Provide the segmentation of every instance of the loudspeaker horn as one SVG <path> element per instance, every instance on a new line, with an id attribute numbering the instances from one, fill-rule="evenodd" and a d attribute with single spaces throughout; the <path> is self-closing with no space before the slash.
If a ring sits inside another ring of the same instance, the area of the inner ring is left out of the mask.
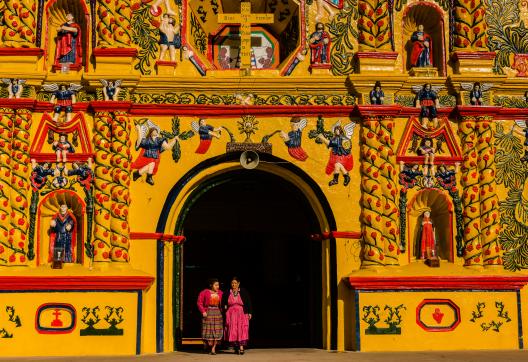
<path id="1" fill-rule="evenodd" d="M 257 167 L 259 163 L 259 154 L 253 151 L 245 151 L 241 154 L 240 159 L 240 163 L 243 168 L 248 169 L 253 169 Z"/>

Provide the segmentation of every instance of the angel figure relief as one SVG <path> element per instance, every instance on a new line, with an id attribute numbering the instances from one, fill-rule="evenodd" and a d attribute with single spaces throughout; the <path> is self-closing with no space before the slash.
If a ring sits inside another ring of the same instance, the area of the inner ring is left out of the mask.
<path id="1" fill-rule="evenodd" d="M 193 131 L 199 135 L 200 142 L 198 147 L 194 153 L 201 154 L 205 154 L 209 149 L 212 142 L 213 137 L 218 139 L 221 137 L 222 127 L 215 127 L 208 125 L 206 120 L 204 118 L 200 118 L 198 122 L 194 121 L 190 124 Z"/>
<path id="2" fill-rule="evenodd" d="M 342 126 L 341 120 L 337 121 L 332 127 L 330 132 L 324 130 L 323 120 L 320 118 L 317 123 L 317 130 L 311 132 L 310 138 L 315 138 L 317 143 L 324 143 L 330 150 L 329 158 L 325 171 L 327 175 L 333 174 L 333 178 L 329 183 L 329 187 L 338 184 L 339 176 L 341 173 L 343 176 L 343 185 L 346 186 L 350 183 L 351 179 L 349 173 L 353 167 L 353 157 L 351 153 L 351 141 L 356 123 L 352 122 L 344 126 Z"/>
<path id="3" fill-rule="evenodd" d="M 110 81 L 108 81 L 104 79 L 100 79 L 100 81 L 103 86 L 103 92 L 104 100 L 107 101 L 118 101 L 119 99 L 119 94 L 121 90 L 122 80 Z"/>
<path id="4" fill-rule="evenodd" d="M 430 124 L 433 123 L 433 129 L 436 129 L 438 126 L 438 120 L 437 109 L 439 108 L 439 104 L 438 93 L 445 87 L 441 86 L 434 86 L 430 83 L 427 83 L 423 85 L 412 86 L 412 91 L 416 94 L 415 101 L 415 106 L 420 109 L 420 120 L 422 127 L 426 130 L 430 128 Z"/>
<path id="5" fill-rule="evenodd" d="M 178 137 L 177 135 L 170 139 L 161 135 L 160 127 L 147 118 L 143 123 L 135 125 L 138 134 L 138 138 L 136 142 L 136 150 L 140 150 L 140 154 L 131 165 L 132 170 L 133 168 L 132 180 L 135 181 L 145 174 L 146 174 L 146 182 L 151 185 L 154 185 L 153 176 L 157 173 L 160 161 L 160 156 L 162 152 L 173 148 L 177 141 Z"/>
<path id="6" fill-rule="evenodd" d="M 305 161 L 308 157 L 307 153 L 303 149 L 301 144 L 302 140 L 302 132 L 306 126 L 307 122 L 306 118 L 293 117 L 290 121 L 290 125 L 291 129 L 289 132 L 281 131 L 280 136 L 283 140 L 288 149 L 290 156 L 300 161 Z"/>
<path id="7" fill-rule="evenodd" d="M 27 80 L 17 79 L 13 78 L 13 79 L 6 78 L 2 78 L 2 82 L 7 85 L 8 95 L 9 100 L 14 98 L 17 99 L 21 98 L 24 87 L 23 84 L 25 84 Z"/>
<path id="8" fill-rule="evenodd" d="M 52 96 L 50 102 L 54 104 L 53 113 L 53 120 L 57 123 L 64 123 L 59 121 L 59 119 L 61 112 L 65 112 L 65 122 L 71 121 L 73 110 L 73 106 L 76 102 L 76 94 L 79 90 L 83 88 L 81 85 L 70 83 L 68 87 L 64 84 L 60 85 L 54 83 L 41 86 L 45 92 L 51 92 Z"/>
<path id="9" fill-rule="evenodd" d="M 476 82 L 474 83 L 461 83 L 461 88 L 464 90 L 469 92 L 469 101 L 471 105 L 475 106 L 479 106 L 483 105 L 484 101 L 484 93 L 493 87 L 493 83 L 484 83 Z"/>

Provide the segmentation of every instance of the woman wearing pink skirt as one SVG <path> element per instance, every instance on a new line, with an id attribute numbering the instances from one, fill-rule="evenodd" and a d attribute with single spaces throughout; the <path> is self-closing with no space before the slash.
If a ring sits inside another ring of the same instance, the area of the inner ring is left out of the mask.
<path id="1" fill-rule="evenodd" d="M 237 277 L 233 277 L 231 283 L 231 290 L 223 295 L 222 302 L 222 306 L 225 312 L 226 310 L 225 319 L 224 339 L 229 345 L 233 346 L 238 354 L 244 354 L 244 348 L 247 344 L 249 337 L 249 322 L 252 317 L 251 301 L 249 295 L 245 290 L 240 288 L 240 281 Z"/>

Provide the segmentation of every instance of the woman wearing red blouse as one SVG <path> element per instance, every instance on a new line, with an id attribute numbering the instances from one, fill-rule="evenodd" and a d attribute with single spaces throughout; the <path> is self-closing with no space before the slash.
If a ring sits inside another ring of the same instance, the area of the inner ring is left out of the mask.
<path id="1" fill-rule="evenodd" d="M 199 294 L 197 304 L 198 308 L 203 316 L 202 321 L 202 338 L 206 347 L 210 347 L 210 354 L 215 355 L 216 353 L 216 345 L 222 340 L 223 334 L 223 317 L 220 309 L 220 305 L 222 298 L 222 291 L 219 290 L 219 284 L 218 279 L 211 279 L 209 283 L 209 288 L 204 290 Z"/>

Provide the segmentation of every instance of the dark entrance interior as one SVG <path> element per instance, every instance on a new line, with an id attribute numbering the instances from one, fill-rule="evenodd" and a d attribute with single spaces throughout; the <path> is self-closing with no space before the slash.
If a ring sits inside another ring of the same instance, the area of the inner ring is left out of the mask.
<path id="1" fill-rule="evenodd" d="M 211 181 L 211 188 L 202 194 L 190 208 L 183 224 L 184 234 L 187 238 L 183 254 L 183 302 L 182 331 L 183 343 L 188 338 L 200 338 L 200 315 L 196 307 L 196 299 L 199 292 L 207 286 L 207 280 L 212 277 L 220 279 L 222 291 L 228 291 L 231 276 L 238 276 L 241 280 L 241 285 L 247 289 L 251 296 L 254 308 L 253 318 L 250 324 L 250 347 L 309 347 L 322 348 L 322 264 L 321 243 L 310 240 L 309 235 L 320 230 L 315 214 L 305 197 L 295 186 L 278 176 L 258 170 L 235 171 Z"/>

